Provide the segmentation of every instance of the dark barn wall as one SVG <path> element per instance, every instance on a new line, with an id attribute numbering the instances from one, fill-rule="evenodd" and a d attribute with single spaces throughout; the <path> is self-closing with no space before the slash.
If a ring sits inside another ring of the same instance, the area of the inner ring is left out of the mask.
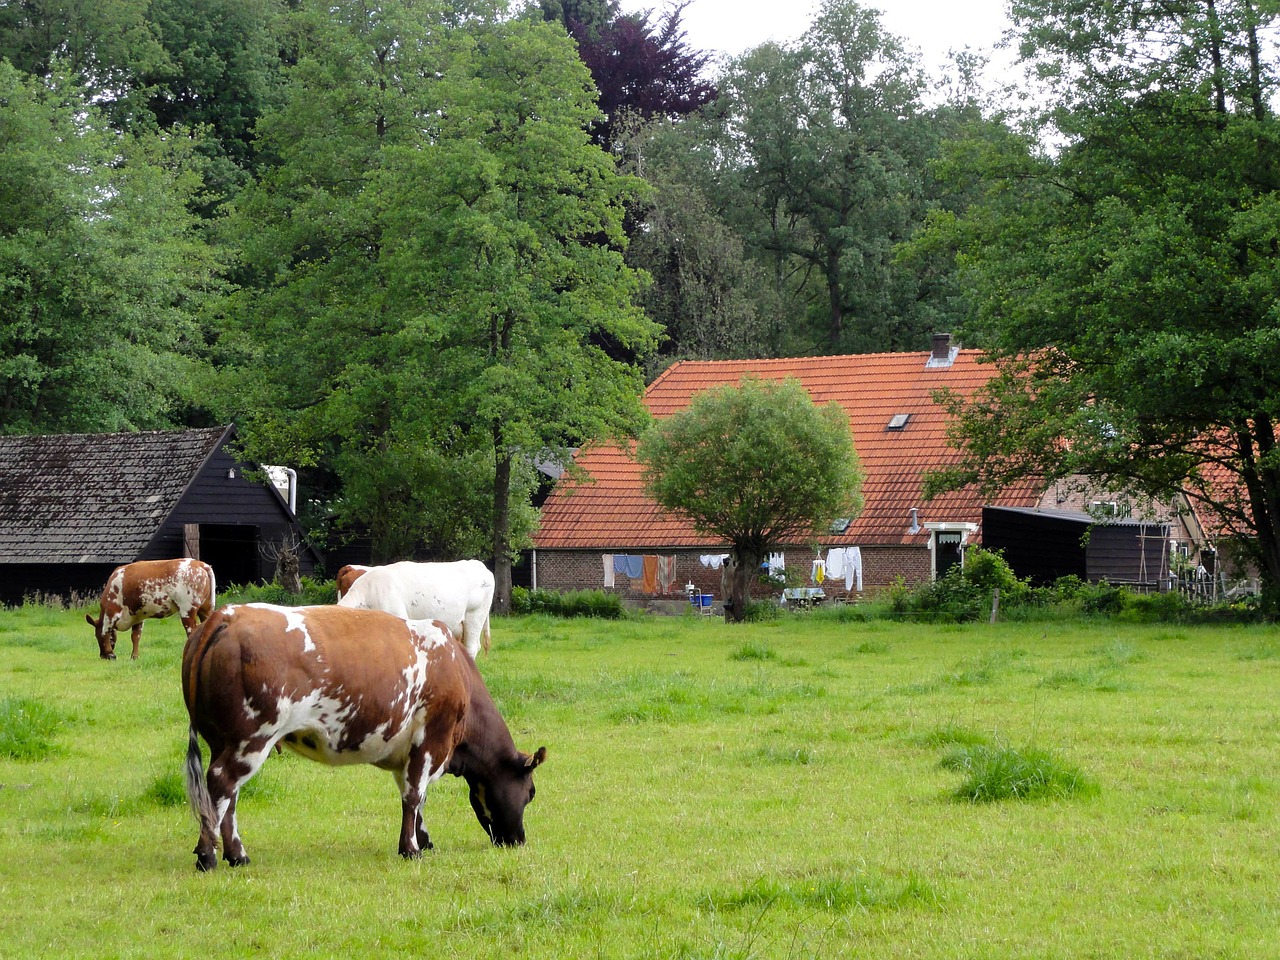
<path id="1" fill-rule="evenodd" d="M 1048 585 L 1061 576 L 1074 575 L 1085 580 L 1089 572 L 1083 539 L 1089 529 L 1088 523 L 1072 518 L 987 507 L 983 510 L 982 544 L 985 549 L 1000 551 L 1018 578 L 1030 578 L 1035 586 Z"/>
<path id="2" fill-rule="evenodd" d="M 274 574 L 274 563 L 262 555 L 261 547 L 276 544 L 293 528 L 284 500 L 264 482 L 247 478 L 243 467 L 221 446 L 209 459 L 182 496 L 177 506 L 161 527 L 138 559 L 161 559 L 185 556 L 184 527 L 189 523 L 200 524 L 200 559 L 213 566 L 218 585 L 270 580 Z M 300 573 L 311 577 L 316 571 L 315 559 L 310 550 L 304 549 L 301 554 Z"/>
<path id="3" fill-rule="evenodd" d="M 1170 529 L 1164 524 L 1131 524 L 1095 526 L 1091 532 L 1087 548 L 1088 578 L 1093 581 L 1105 580 L 1114 583 L 1133 583 L 1154 584 L 1167 576 L 1167 545 Z"/>
<path id="4" fill-rule="evenodd" d="M 20 605 L 25 599 L 43 595 L 84 599 L 95 605 L 108 577 L 117 564 L 6 564 L 3 568 L 4 576 L 0 580 L 0 604 Z"/>

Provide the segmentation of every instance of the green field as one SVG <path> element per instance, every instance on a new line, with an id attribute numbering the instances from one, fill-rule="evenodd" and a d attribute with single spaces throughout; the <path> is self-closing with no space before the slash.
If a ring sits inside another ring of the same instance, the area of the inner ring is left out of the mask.
<path id="1" fill-rule="evenodd" d="M 492 957 L 1247 958 L 1280 956 L 1280 629 L 1146 626 L 1094 622 L 946 626 L 845 622 L 818 615 L 736 626 L 690 616 L 605 622 L 523 618 L 494 622 L 492 653 L 479 665 L 522 750 L 548 746 L 522 849 L 493 849 L 472 815 L 462 781 L 446 777 L 428 796 L 425 819 L 437 848 L 415 863 L 396 857 L 400 805 L 391 776 L 370 768 L 330 769 L 287 754 L 271 758 L 240 800 L 240 828 L 253 863 L 199 875 L 191 853 L 197 834 L 179 779 L 187 728 L 178 674 L 183 632 L 175 620 L 147 625 L 140 661 L 101 662 L 82 610 L 0 609 L 0 957 Z M 1033 762 L 1064 775 L 1044 798 L 973 802 L 956 795 L 991 757 Z"/>

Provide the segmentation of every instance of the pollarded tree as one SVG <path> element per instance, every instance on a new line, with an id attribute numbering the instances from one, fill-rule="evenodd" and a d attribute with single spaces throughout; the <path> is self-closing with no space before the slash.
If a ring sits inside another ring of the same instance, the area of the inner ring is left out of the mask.
<path id="1" fill-rule="evenodd" d="M 1053 155 L 994 151 L 973 171 L 987 193 L 964 217 L 936 225 L 960 247 L 978 312 L 961 331 L 970 344 L 987 347 L 1002 363 L 1001 376 L 966 414 L 961 438 L 968 448 L 968 468 L 947 478 L 952 484 L 980 480 L 994 486 L 1028 474 L 1052 478 L 1082 472 L 1102 484 L 1163 496 L 1181 488 L 1246 533 L 1272 589 L 1280 588 L 1280 380 L 1275 361 L 1280 343 L 1280 129 L 1269 100 L 1280 76 L 1275 51 L 1260 40 L 1280 16 L 1273 5 L 1243 0 L 1198 0 L 1174 4 L 1134 0 L 1102 5 L 1080 0 L 1024 0 L 1013 7 L 1025 57 L 1045 75 L 1058 78 L 1060 94 L 1048 116 L 1063 144 Z"/>
<path id="2" fill-rule="evenodd" d="M 694 397 L 688 407 L 651 427 L 641 438 L 636 452 L 649 496 L 666 509 L 687 517 L 699 532 L 728 541 L 736 568 L 729 605 L 735 620 L 745 619 L 749 577 L 773 548 L 815 539 L 837 519 L 856 516 L 861 509 L 863 471 L 855 450 L 846 412 L 834 402 L 818 408 L 798 380 L 769 381 L 747 378 L 738 385 L 714 388 Z"/>

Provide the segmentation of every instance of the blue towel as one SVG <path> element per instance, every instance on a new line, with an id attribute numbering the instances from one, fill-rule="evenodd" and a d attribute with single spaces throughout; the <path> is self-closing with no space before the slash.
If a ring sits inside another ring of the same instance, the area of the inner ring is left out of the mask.
<path id="1" fill-rule="evenodd" d="M 643 557 L 639 555 L 621 555 L 625 565 L 622 571 L 631 579 L 640 579 L 643 575 Z"/>

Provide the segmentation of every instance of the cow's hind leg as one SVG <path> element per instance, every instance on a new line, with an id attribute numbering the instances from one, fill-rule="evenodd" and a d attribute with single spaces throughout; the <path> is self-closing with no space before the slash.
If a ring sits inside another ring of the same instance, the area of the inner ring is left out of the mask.
<path id="1" fill-rule="evenodd" d="M 256 738 L 232 748 L 225 749 L 210 764 L 207 777 L 209 792 L 215 806 L 215 816 L 220 825 L 224 859 L 233 867 L 249 864 L 249 858 L 239 835 L 236 809 L 239 790 L 258 770 L 269 754 L 272 742 L 266 738 Z"/>
<path id="2" fill-rule="evenodd" d="M 131 659 L 136 660 L 139 658 L 139 646 L 143 623 L 139 622 L 133 626 L 131 631 L 132 649 Z"/>

